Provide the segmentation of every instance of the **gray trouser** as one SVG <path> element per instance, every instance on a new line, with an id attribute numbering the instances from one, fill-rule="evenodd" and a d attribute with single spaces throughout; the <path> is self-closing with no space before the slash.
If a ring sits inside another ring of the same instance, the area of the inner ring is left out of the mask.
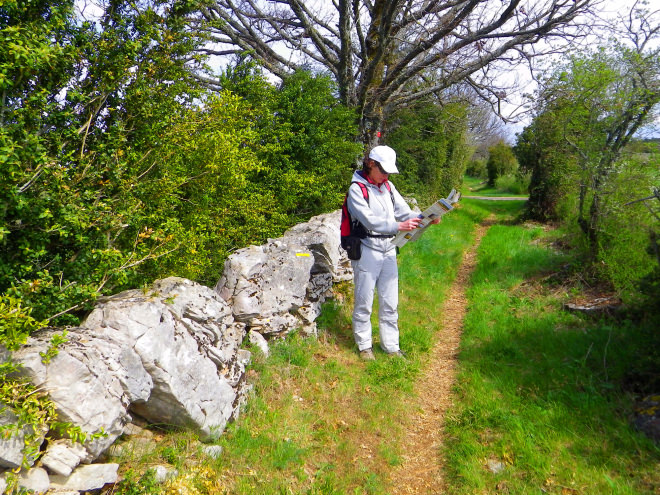
<path id="1" fill-rule="evenodd" d="M 378 317 L 379 321 L 380 345 L 384 351 L 389 353 L 399 351 L 399 332 L 397 324 L 398 316 L 397 308 L 398 304 L 398 272 L 395 249 L 385 253 L 371 249 L 363 245 L 361 259 L 352 262 L 354 274 L 354 306 L 352 318 L 354 337 L 359 350 L 367 349 L 372 347 L 372 337 L 371 316 L 375 289 L 378 293 L 379 307 Z"/>

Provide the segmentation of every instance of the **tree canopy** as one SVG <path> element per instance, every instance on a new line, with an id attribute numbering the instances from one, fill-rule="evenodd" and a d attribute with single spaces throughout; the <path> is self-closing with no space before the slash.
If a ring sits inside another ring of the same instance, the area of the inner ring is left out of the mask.
<path id="1" fill-rule="evenodd" d="M 514 173 L 518 170 L 518 162 L 510 146 L 508 146 L 505 142 L 501 141 L 489 148 L 489 156 L 486 164 L 488 176 L 488 182 L 491 187 L 495 187 L 497 178 Z"/>
<path id="2" fill-rule="evenodd" d="M 566 185 L 567 179 L 579 189 L 578 223 L 595 248 L 599 227 L 600 207 L 608 177 L 613 172 L 623 150 L 641 126 L 653 120 L 653 113 L 660 100 L 660 50 L 656 48 L 649 49 L 646 41 L 640 37 L 632 48 L 618 43 L 592 51 L 571 56 L 565 65 L 559 66 L 545 82 L 537 97 L 537 113 L 531 125 L 518 137 L 517 148 L 518 156 L 524 166 L 534 171 L 530 205 L 533 216 L 543 219 L 556 217 L 557 199 L 548 196 L 570 194 L 573 188 Z"/>
<path id="3" fill-rule="evenodd" d="M 653 196 L 659 180 L 658 155 L 653 147 L 630 147 L 642 127 L 655 120 L 660 103 L 660 47 L 657 42 L 660 32 L 659 11 L 649 12 L 643 9 L 633 9 L 628 17 L 622 20 L 618 37 L 601 46 L 568 55 L 563 64 L 557 64 L 536 95 L 534 120 L 518 137 L 515 151 L 522 166 L 532 172 L 528 210 L 531 217 L 541 220 L 562 220 L 571 232 L 575 247 L 582 248 L 587 267 L 602 274 L 619 289 L 636 290 L 636 282 L 648 275 L 652 264 L 646 250 L 650 236 L 653 247 L 657 236 L 657 217 L 639 204 L 630 204 L 635 199 Z"/>
<path id="4" fill-rule="evenodd" d="M 355 114 L 337 102 L 333 81 L 301 70 L 276 87 L 254 72 L 228 69 L 224 77 L 227 89 L 216 93 L 201 87 L 193 72 L 202 70 L 203 59 L 195 50 L 203 41 L 203 34 L 185 29 L 190 3 L 176 0 L 110 1 L 94 21 L 84 22 L 76 15 L 74 0 L 21 2 L 13 0 L 0 4 L 0 38 L 8 49 L 0 51 L 0 291 L 15 304 L 32 308 L 34 317 L 54 324 L 75 322 L 95 297 L 173 274 L 214 285 L 229 251 L 278 235 L 294 223 L 338 206 L 359 150 Z M 0 325 L 0 342 L 6 329 Z"/>

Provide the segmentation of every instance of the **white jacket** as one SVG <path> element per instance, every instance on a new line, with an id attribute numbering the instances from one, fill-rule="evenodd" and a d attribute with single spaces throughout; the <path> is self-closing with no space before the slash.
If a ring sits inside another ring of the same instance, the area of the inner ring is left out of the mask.
<path id="1" fill-rule="evenodd" d="M 398 231 L 398 223 L 419 216 L 408 205 L 390 181 L 389 184 L 392 192 L 391 196 L 384 182 L 380 187 L 369 181 L 363 176 L 361 171 L 355 171 L 351 182 L 360 182 L 366 185 L 369 195 L 369 203 L 364 199 L 361 187 L 355 183 L 350 185 L 347 204 L 351 217 L 358 220 L 372 235 L 389 235 L 393 237 Z M 367 237 L 362 240 L 362 245 L 381 252 L 386 252 L 395 248 L 391 242 L 391 238 L 383 238 Z"/>

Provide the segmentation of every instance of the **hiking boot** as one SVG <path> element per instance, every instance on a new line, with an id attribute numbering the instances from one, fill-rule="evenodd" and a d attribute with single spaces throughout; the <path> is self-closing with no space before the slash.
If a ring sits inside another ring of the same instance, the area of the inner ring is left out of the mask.
<path id="1" fill-rule="evenodd" d="M 374 354 L 371 348 L 369 348 L 364 350 L 360 351 L 360 355 L 361 359 L 369 361 L 373 361 L 376 359 Z"/>
<path id="2" fill-rule="evenodd" d="M 397 350 L 399 351 L 396 351 L 388 353 L 386 354 L 390 357 L 393 357 L 406 358 L 406 356 L 401 350 Z"/>

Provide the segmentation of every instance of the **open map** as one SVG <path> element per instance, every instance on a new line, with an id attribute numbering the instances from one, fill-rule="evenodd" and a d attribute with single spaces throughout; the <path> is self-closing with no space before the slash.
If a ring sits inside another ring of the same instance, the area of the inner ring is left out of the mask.
<path id="1" fill-rule="evenodd" d="M 414 231 L 399 232 L 391 242 L 399 248 L 409 242 L 415 241 L 421 237 L 426 229 L 434 219 L 438 218 L 452 210 L 460 198 L 460 193 L 453 189 L 446 198 L 438 200 L 420 214 L 419 217 L 421 221 L 418 227 Z"/>

